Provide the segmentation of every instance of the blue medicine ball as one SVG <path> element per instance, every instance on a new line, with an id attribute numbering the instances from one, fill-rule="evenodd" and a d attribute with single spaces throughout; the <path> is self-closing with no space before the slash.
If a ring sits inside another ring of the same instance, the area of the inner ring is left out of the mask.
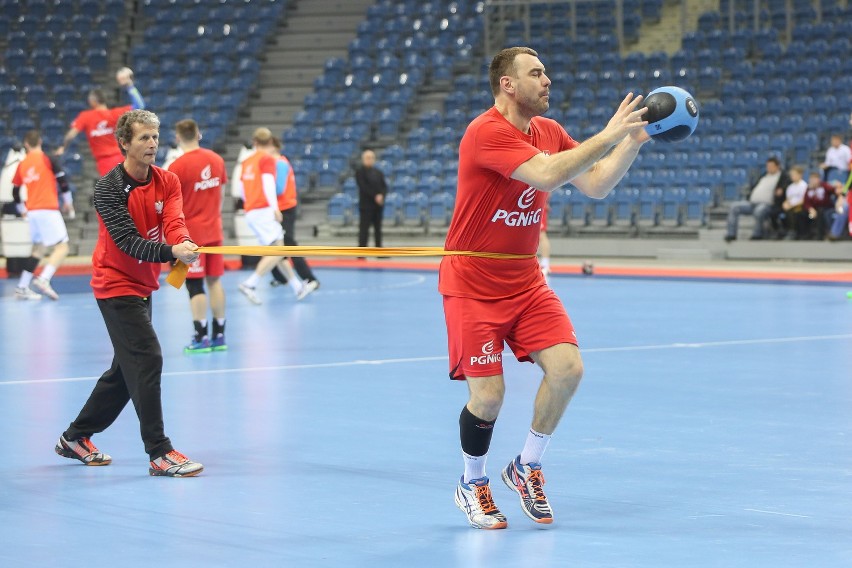
<path id="1" fill-rule="evenodd" d="M 649 108 L 643 118 L 649 122 L 645 129 L 654 140 L 666 142 L 677 142 L 685 139 L 693 133 L 698 123 L 699 117 L 699 108 L 691 94 L 685 90 L 674 86 L 665 86 L 651 91 L 644 100 L 644 106 Z"/>

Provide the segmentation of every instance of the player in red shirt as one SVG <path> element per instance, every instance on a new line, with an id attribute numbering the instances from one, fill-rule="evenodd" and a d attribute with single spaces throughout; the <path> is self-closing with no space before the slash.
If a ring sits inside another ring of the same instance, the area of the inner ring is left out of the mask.
<path id="1" fill-rule="evenodd" d="M 19 213 L 27 218 L 34 249 L 27 265 L 22 272 L 15 294 L 19 300 L 40 300 L 42 295 L 30 290 L 30 284 L 53 300 L 60 298 L 50 284 L 52 277 L 69 252 L 67 230 L 60 209 L 57 185 L 61 191 L 62 211 L 70 215 L 74 212 L 70 189 L 65 173 L 56 161 L 43 152 L 40 132 L 33 130 L 26 133 L 24 137 L 25 157 L 18 165 L 13 178 L 13 198 Z M 46 249 L 53 248 L 45 266 L 37 278 L 33 274 Z M 27 198 L 25 204 L 21 198 L 21 186 L 27 187 Z"/>
<path id="2" fill-rule="evenodd" d="M 89 110 L 83 111 L 75 118 L 64 138 L 63 143 L 56 151 L 56 155 L 62 155 L 66 147 L 80 132 L 84 132 L 88 140 L 100 176 L 104 176 L 116 165 L 122 162 L 124 158 L 115 140 L 114 129 L 118 118 L 126 112 L 135 109 L 145 109 L 145 103 L 138 90 L 134 85 L 132 71 L 126 67 L 119 70 L 116 74 L 116 82 L 125 89 L 131 101 L 131 105 L 109 108 L 106 104 L 106 97 L 100 89 L 95 89 L 89 92 L 88 97 Z"/>
<path id="3" fill-rule="evenodd" d="M 569 181 L 590 197 L 603 198 L 619 182 L 649 137 L 644 130 L 643 109 L 636 110 L 643 97 L 626 96 L 604 130 L 579 145 L 554 121 L 540 116 L 548 109 L 550 81 L 535 50 L 519 46 L 498 52 L 490 65 L 489 77 L 496 104 L 470 123 L 460 143 L 456 207 L 446 240 L 445 249 L 521 254 L 528 258 L 517 260 L 448 256 L 441 260 L 438 289 L 443 296 L 448 335 L 450 374 L 452 379 L 467 379 L 470 397 L 460 416 L 460 435 L 465 467 L 455 495 L 456 503 L 475 528 L 494 529 L 505 528 L 508 522 L 493 501 L 484 466 L 493 430 L 504 396 L 502 357 L 504 340 L 520 361 L 534 361 L 545 373 L 535 403 L 532 425 L 522 452 L 501 472 L 505 484 L 519 495 L 524 513 L 537 523 L 552 523 L 552 511 L 543 491 L 541 459 L 548 442 L 581 379 L 583 367 L 574 329 L 559 298 L 546 284 L 535 256 L 548 193 Z"/>
<path id="4" fill-rule="evenodd" d="M 170 164 L 168 169 L 178 175 L 181 183 L 184 213 L 187 227 L 195 242 L 201 246 L 221 246 L 224 242 L 221 216 L 223 187 L 227 181 L 224 159 L 213 151 L 200 147 L 201 134 L 196 121 L 186 118 L 175 125 L 176 137 L 183 154 Z M 186 284 L 189 295 L 195 332 L 190 344 L 185 347 L 185 353 L 194 353 L 227 350 L 224 333 L 225 325 L 225 293 L 219 278 L 224 274 L 224 257 L 220 255 L 201 254 L 198 260 L 189 267 Z M 208 309 L 208 297 L 203 286 L 206 279 L 209 291 L 209 306 L 212 311 L 212 336 L 208 335 L 207 313 Z"/>
<path id="5" fill-rule="evenodd" d="M 174 449 L 164 430 L 161 395 L 162 350 L 152 323 L 152 292 L 160 287 L 158 279 L 162 263 L 178 260 L 191 265 L 198 257 L 197 245 L 192 242 L 184 222 L 180 182 L 175 174 L 154 166 L 159 143 L 159 118 L 146 110 L 134 110 L 123 115 L 116 124 L 115 135 L 125 157 L 124 161 L 96 182 L 93 201 L 99 222 L 98 240 L 93 254 L 91 285 L 115 352 L 111 368 L 99 378 L 90 396 L 77 417 L 60 437 L 54 450 L 61 456 L 79 460 L 87 465 L 109 465 L 112 457 L 99 451 L 90 440 L 91 436 L 108 429 L 131 399 L 139 419 L 141 436 L 150 459 L 149 474 L 155 476 L 186 477 L 198 475 L 204 467 Z"/>

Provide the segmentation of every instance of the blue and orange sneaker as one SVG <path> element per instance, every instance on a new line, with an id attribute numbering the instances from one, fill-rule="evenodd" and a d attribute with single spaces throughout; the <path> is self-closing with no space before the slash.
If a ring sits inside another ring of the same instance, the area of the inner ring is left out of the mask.
<path id="1" fill-rule="evenodd" d="M 223 351 L 228 349 L 225 339 L 224 334 L 219 334 L 210 342 L 210 346 L 213 351 Z"/>
<path id="2" fill-rule="evenodd" d="M 455 491 L 455 502 L 458 507 L 467 517 L 469 523 L 473 528 L 482 529 L 502 529 L 507 527 L 507 520 L 494 503 L 491 492 L 488 477 L 484 477 L 465 483 L 462 476 Z"/>
<path id="3" fill-rule="evenodd" d="M 55 447 L 55 452 L 60 456 L 72 459 L 76 459 L 88 466 L 100 466 L 109 465 L 113 459 L 110 456 L 98 450 L 88 437 L 83 437 L 76 440 L 69 440 L 65 438 L 63 433 L 60 437 Z"/>
<path id="4" fill-rule="evenodd" d="M 518 456 L 502 471 L 502 478 L 506 485 L 518 494 L 522 509 L 529 518 L 538 523 L 549 524 L 553 522 L 553 515 L 552 510 L 543 491 L 545 480 L 541 468 L 541 464 L 534 463 L 526 464 L 520 464 L 520 456 Z"/>
<path id="5" fill-rule="evenodd" d="M 184 349 L 184 354 L 207 353 L 212 352 L 211 344 L 207 336 L 203 336 L 200 340 L 195 336 L 193 336 L 189 344 Z"/>

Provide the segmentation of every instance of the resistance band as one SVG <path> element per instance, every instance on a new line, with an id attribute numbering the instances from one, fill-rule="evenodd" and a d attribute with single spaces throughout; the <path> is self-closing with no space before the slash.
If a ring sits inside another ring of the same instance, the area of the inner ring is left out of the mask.
<path id="1" fill-rule="evenodd" d="M 418 257 L 459 256 L 511 260 L 534 258 L 535 255 L 530 255 L 487 252 L 446 250 L 440 247 L 390 247 L 386 248 L 368 247 L 293 246 L 219 246 L 217 247 L 199 247 L 198 252 L 212 254 L 224 254 L 254 256 L 311 257 L 329 256 L 338 257 L 364 257 L 368 256 L 385 257 Z M 180 261 L 176 261 L 165 281 L 176 288 L 181 288 L 186 278 L 189 266 Z"/>

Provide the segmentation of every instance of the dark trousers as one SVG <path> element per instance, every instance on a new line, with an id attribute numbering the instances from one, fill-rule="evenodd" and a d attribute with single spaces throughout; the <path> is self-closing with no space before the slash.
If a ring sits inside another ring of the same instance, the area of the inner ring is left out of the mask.
<path id="1" fill-rule="evenodd" d="M 359 223 L 359 247 L 367 247 L 369 229 L 372 225 L 374 231 L 375 247 L 382 247 L 382 232 L 383 206 L 373 205 L 359 207 L 360 220 Z"/>
<path id="2" fill-rule="evenodd" d="M 281 211 L 283 219 L 282 224 L 284 231 L 284 244 L 287 246 L 298 246 L 295 237 L 295 225 L 297 214 L 297 207 Z M 311 281 L 316 279 L 306 260 L 301 257 L 292 257 L 293 266 L 296 272 L 302 280 Z"/>
<path id="3" fill-rule="evenodd" d="M 169 437 L 165 436 L 161 400 L 161 376 L 163 360 L 160 345 L 151 321 L 152 310 L 151 298 L 126 296 L 107 299 L 97 299 L 98 306 L 103 316 L 114 350 L 114 357 L 111 367 L 99 379 L 77 418 L 72 422 L 65 434 L 66 439 L 89 437 L 106 429 L 115 421 L 128 402 L 132 399 L 140 424 L 140 430 L 145 449 L 152 460 L 173 450 Z"/>
<path id="4" fill-rule="evenodd" d="M 282 211 L 282 227 L 284 230 L 284 244 L 287 246 L 297 246 L 294 236 L 295 232 L 295 223 L 297 215 L 296 207 Z M 301 257 L 292 257 L 291 259 L 294 268 L 299 277 L 303 280 L 310 281 L 317 280 L 306 260 Z M 275 279 L 283 284 L 287 284 L 287 278 L 277 265 L 272 269 L 272 274 Z"/>

